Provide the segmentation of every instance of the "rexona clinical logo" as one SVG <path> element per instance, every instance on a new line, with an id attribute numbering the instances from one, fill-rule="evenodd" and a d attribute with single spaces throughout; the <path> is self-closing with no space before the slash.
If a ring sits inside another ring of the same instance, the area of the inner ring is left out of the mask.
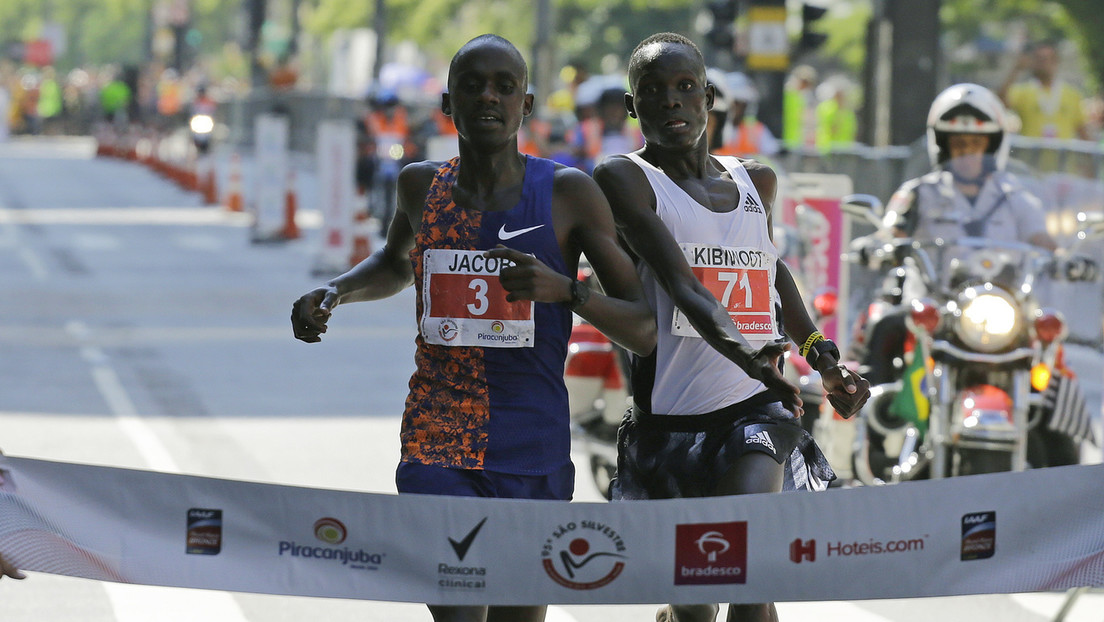
<path id="1" fill-rule="evenodd" d="M 746 584 L 747 550 L 747 521 L 738 522 L 682 524 L 676 526 L 675 571 L 674 583 L 678 585 L 709 584 Z"/>
<path id="2" fill-rule="evenodd" d="M 541 555 L 543 566 L 550 578 L 562 586 L 578 590 L 588 590 L 600 588 L 614 581 L 625 568 L 626 546 L 620 534 L 610 526 L 597 521 L 583 520 L 559 525 L 547 539 L 542 547 Z"/>
<path id="3" fill-rule="evenodd" d="M 313 540 L 303 543 L 293 540 L 281 540 L 278 546 L 278 555 L 282 558 L 286 557 L 310 560 L 322 563 L 333 563 L 357 570 L 378 570 L 383 562 L 384 554 L 349 545 L 341 546 L 349 536 L 348 530 L 340 520 L 332 517 L 322 517 L 313 523 Z"/>
<path id="4" fill-rule="evenodd" d="M 448 541 L 455 557 L 446 562 L 439 562 L 437 566 L 438 586 L 445 589 L 454 590 L 479 591 L 486 589 L 486 577 L 487 571 L 484 566 L 465 561 L 482 528 L 489 518 L 485 517 L 459 537 L 448 537 Z"/>
<path id="5" fill-rule="evenodd" d="M 961 544 L 961 560 L 963 561 L 992 558 L 995 554 L 996 514 L 992 511 L 965 514 L 961 520 L 962 539 Z"/>

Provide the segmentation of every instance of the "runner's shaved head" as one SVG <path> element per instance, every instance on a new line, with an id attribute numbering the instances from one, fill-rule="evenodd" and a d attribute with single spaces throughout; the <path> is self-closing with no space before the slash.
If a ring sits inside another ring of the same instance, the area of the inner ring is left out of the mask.
<path id="1" fill-rule="evenodd" d="M 513 56 L 518 64 L 522 81 L 522 90 L 528 90 L 528 79 L 527 64 L 519 50 L 508 40 L 498 35 L 488 33 L 475 37 L 460 48 L 451 60 L 449 68 L 449 76 L 447 80 L 450 90 L 456 67 L 462 58 L 470 52 L 491 47 L 496 47 Z"/>
<path id="2" fill-rule="evenodd" d="M 633 51 L 629 59 L 627 72 L 631 90 L 635 90 L 636 81 L 643 66 L 656 57 L 664 44 L 673 44 L 685 46 L 690 49 L 700 63 L 701 69 L 701 83 L 706 83 L 704 57 L 696 44 L 688 38 L 680 34 L 669 32 L 653 34 L 640 42 Z"/>

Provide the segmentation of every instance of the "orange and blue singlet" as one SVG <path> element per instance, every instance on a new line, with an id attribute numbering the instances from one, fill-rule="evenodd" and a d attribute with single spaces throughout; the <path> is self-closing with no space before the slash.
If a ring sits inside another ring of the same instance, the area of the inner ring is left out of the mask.
<path id="1" fill-rule="evenodd" d="M 501 244 L 532 255 L 560 273 L 567 274 L 554 229 L 551 211 L 554 162 L 528 156 L 521 198 L 509 211 L 486 212 L 457 206 L 450 197 L 460 164 L 458 157 L 446 162 L 436 173 L 426 199 L 421 222 L 410 255 L 414 271 L 419 329 L 416 341 L 416 370 L 411 378 L 401 432 L 403 462 L 462 469 L 481 469 L 510 474 L 539 475 L 554 472 L 570 462 L 569 412 L 563 370 L 571 327 L 571 312 L 560 303 L 506 302 L 497 274 L 498 262 L 482 257 L 482 252 Z"/>

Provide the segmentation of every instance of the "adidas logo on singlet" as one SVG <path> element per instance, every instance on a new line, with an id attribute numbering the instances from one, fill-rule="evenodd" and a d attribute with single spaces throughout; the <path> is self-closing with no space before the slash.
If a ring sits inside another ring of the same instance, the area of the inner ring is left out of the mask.
<path id="1" fill-rule="evenodd" d="M 746 194 L 745 199 L 743 203 L 743 209 L 747 212 L 758 213 L 762 213 L 762 208 L 755 198 L 750 194 Z"/>
<path id="2" fill-rule="evenodd" d="M 770 437 L 765 431 L 760 431 L 747 438 L 745 442 L 747 444 L 761 444 L 771 451 L 776 453 L 776 450 Z"/>

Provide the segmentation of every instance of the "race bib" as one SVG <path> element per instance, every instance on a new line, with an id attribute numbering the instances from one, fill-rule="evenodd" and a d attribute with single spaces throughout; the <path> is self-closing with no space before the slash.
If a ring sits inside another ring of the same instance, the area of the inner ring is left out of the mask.
<path id="1" fill-rule="evenodd" d="M 695 276 L 724 306 L 740 332 L 749 340 L 764 341 L 780 338 L 774 318 L 774 311 L 776 295 L 774 284 L 777 257 L 760 249 L 727 247 L 692 244 L 680 244 Z M 673 335 L 684 337 L 701 337 L 677 307 L 674 311 L 671 331 Z"/>
<path id="2" fill-rule="evenodd" d="M 534 347 L 534 301 L 508 302 L 498 276 L 501 267 L 512 265 L 506 260 L 484 257 L 485 251 L 476 251 L 445 249 L 428 249 L 424 251 L 423 312 L 420 322 L 421 335 L 426 342 L 436 345 L 498 347 L 508 348 Z"/>

